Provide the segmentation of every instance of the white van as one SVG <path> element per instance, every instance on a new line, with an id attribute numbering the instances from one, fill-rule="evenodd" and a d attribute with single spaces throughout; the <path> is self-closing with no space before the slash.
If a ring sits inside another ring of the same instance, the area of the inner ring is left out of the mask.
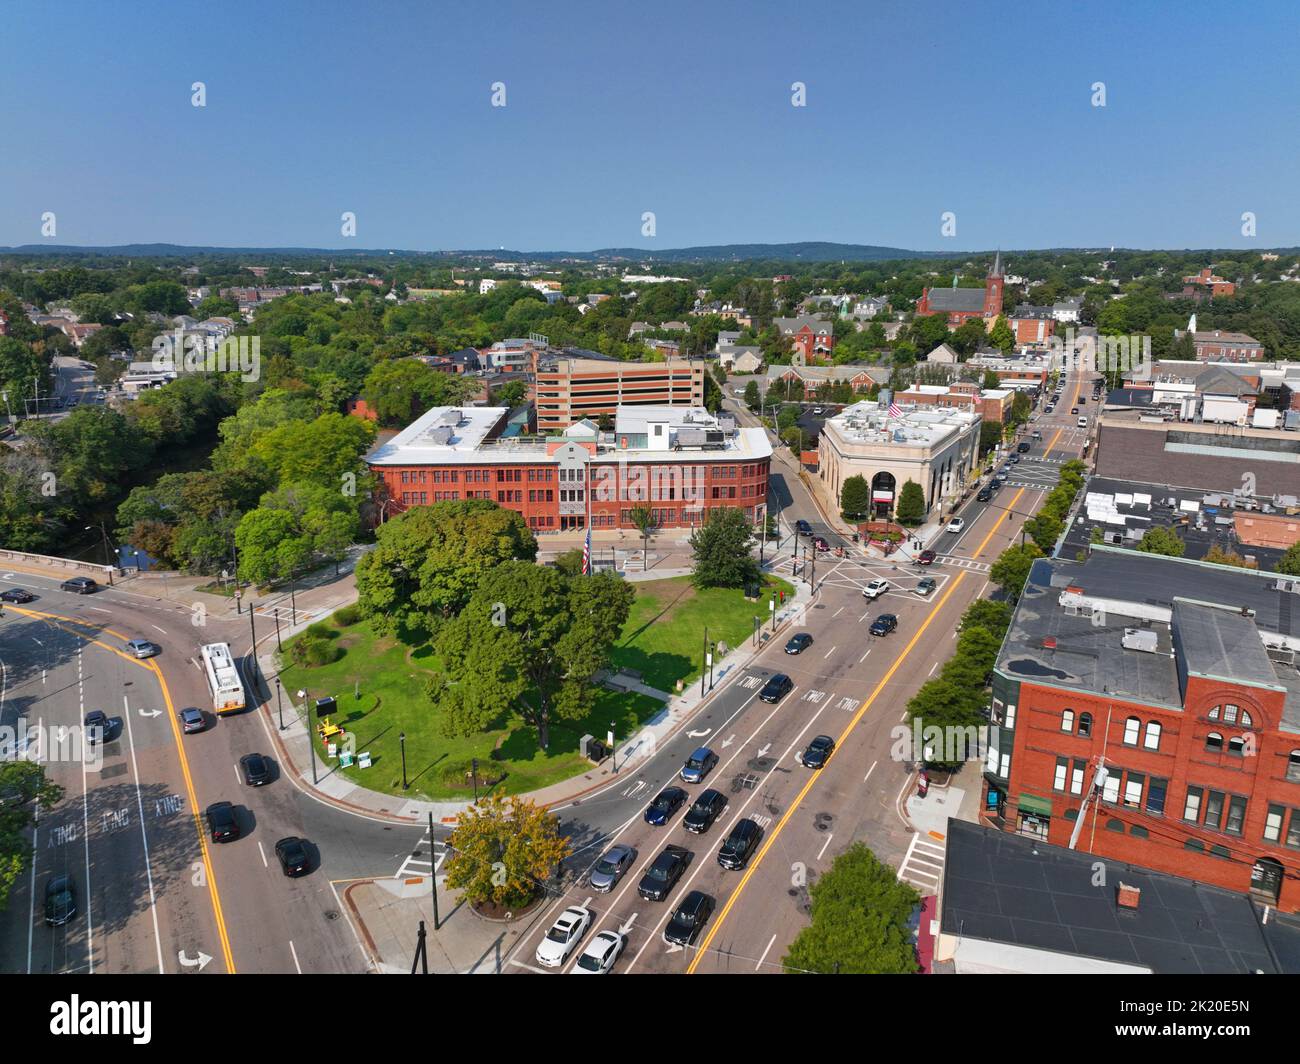
<path id="1" fill-rule="evenodd" d="M 1088 424 L 1088 418 L 1085 416 L 1079 416 L 1077 420 L 1077 424 L 1079 428 L 1087 428 Z"/>

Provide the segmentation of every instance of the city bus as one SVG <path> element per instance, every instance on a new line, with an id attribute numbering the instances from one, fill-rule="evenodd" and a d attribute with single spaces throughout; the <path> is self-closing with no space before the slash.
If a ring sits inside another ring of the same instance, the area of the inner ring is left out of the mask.
<path id="1" fill-rule="evenodd" d="M 237 668 L 228 645 L 224 643 L 201 646 L 203 665 L 212 699 L 214 710 L 220 714 L 235 712 L 244 709 L 246 704 L 244 688 Z"/>

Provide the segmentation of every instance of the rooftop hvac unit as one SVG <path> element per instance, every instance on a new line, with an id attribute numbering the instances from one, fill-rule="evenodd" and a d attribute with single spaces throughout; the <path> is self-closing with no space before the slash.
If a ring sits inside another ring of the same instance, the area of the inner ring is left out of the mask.
<path id="1" fill-rule="evenodd" d="M 432 442 L 436 445 L 446 445 L 450 443 L 452 438 L 452 430 L 450 426 L 442 425 L 433 429 L 430 435 Z"/>
<path id="2" fill-rule="evenodd" d="M 1122 646 L 1126 649 L 1136 650 L 1146 653 L 1155 653 L 1157 649 L 1157 635 L 1156 631 L 1130 628 L 1125 628 L 1122 638 Z"/>
<path id="3" fill-rule="evenodd" d="M 452 408 L 445 411 L 441 414 L 437 420 L 437 424 L 441 426 L 455 426 L 460 424 L 461 420 L 461 410 Z"/>
<path id="4" fill-rule="evenodd" d="M 1269 659 L 1274 662 L 1286 665 L 1294 665 L 1296 660 L 1296 654 L 1295 650 L 1289 647 L 1280 645 L 1266 645 L 1266 652 Z"/>

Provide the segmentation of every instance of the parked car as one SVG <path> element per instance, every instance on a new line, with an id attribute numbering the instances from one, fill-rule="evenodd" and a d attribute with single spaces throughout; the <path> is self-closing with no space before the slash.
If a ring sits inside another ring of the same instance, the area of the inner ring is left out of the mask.
<path id="1" fill-rule="evenodd" d="M 821 406 L 817 406 L 812 410 L 813 415 L 818 416 L 823 415 L 823 409 Z"/>
<path id="2" fill-rule="evenodd" d="M 271 778 L 271 767 L 269 761 L 259 753 L 252 753 L 244 756 L 239 760 L 245 784 L 249 786 L 261 786 L 269 782 Z"/>
<path id="3" fill-rule="evenodd" d="M 25 589 L 21 588 L 11 588 L 0 593 L 0 601 L 18 604 L 25 604 L 36 600 L 36 596 Z"/>
<path id="4" fill-rule="evenodd" d="M 569 974 L 608 974 L 626 946 L 627 939 L 625 935 L 614 931 L 606 930 L 597 934 L 579 957 Z"/>
<path id="5" fill-rule="evenodd" d="M 664 939 L 671 944 L 686 946 L 692 945 L 714 910 L 714 899 L 703 891 L 693 890 L 682 901 L 664 932 Z"/>
<path id="6" fill-rule="evenodd" d="M 937 581 L 931 577 L 926 577 L 921 579 L 913 590 L 917 594 L 923 597 L 930 595 L 937 587 Z"/>
<path id="7" fill-rule="evenodd" d="M 704 833 L 724 810 L 727 804 L 727 799 L 721 792 L 714 789 L 708 789 L 700 794 L 684 818 L 683 825 L 686 830 L 698 834 Z"/>
<path id="8" fill-rule="evenodd" d="M 775 703 L 793 688 L 793 681 L 785 674 L 778 673 L 771 676 L 760 692 L 759 696 L 762 701 L 769 703 Z"/>
<path id="9" fill-rule="evenodd" d="M 638 885 L 638 895 L 648 901 L 661 902 L 665 899 L 682 875 L 691 857 L 691 852 L 679 846 L 669 845 L 659 854 L 643 876 Z"/>
<path id="10" fill-rule="evenodd" d="M 283 874 L 292 878 L 307 874 L 310 869 L 310 860 L 305 845 L 305 840 L 292 836 L 279 839 L 275 845 L 275 852 L 281 866 Z"/>
<path id="11" fill-rule="evenodd" d="M 83 725 L 87 740 L 92 745 L 98 741 L 107 741 L 111 728 L 111 723 L 105 712 L 101 710 L 92 710 L 85 715 Z"/>
<path id="12" fill-rule="evenodd" d="M 1031 434 L 1031 438 L 1036 441 L 1041 441 L 1043 437 L 1040 430 L 1034 430 Z"/>
<path id="13" fill-rule="evenodd" d="M 735 824 L 723 842 L 717 855 L 717 863 L 727 870 L 738 870 L 743 868 L 757 847 L 762 835 L 762 828 L 753 819 L 743 818 Z"/>
<path id="14" fill-rule="evenodd" d="M 75 884 L 71 877 L 66 875 L 57 875 L 47 880 L 45 888 L 45 923 L 50 926 L 61 926 L 66 924 L 78 913 Z"/>
<path id="15" fill-rule="evenodd" d="M 203 731 L 206 725 L 205 718 L 202 712 L 196 708 L 186 708 L 181 711 L 180 716 L 183 733 L 194 733 Z"/>
<path id="16" fill-rule="evenodd" d="M 897 628 L 898 621 L 896 616 L 892 614 L 882 614 L 875 619 L 872 623 L 869 630 L 870 634 L 874 636 L 883 636 L 889 634 Z"/>
<path id="17" fill-rule="evenodd" d="M 64 581 L 60 585 L 60 590 L 78 594 L 88 594 L 96 592 L 99 586 L 95 580 L 87 577 L 74 577 Z"/>
<path id="18" fill-rule="evenodd" d="M 795 523 L 796 534 L 806 536 L 812 534 L 811 526 L 807 520 L 803 519 L 798 519 Z"/>
<path id="19" fill-rule="evenodd" d="M 662 826 L 676 811 L 685 801 L 688 796 L 686 791 L 678 787 L 670 786 L 662 790 L 649 805 L 645 811 L 644 818 L 647 823 L 656 826 Z"/>
<path id="20" fill-rule="evenodd" d="M 797 655 L 813 643 L 813 637 L 807 633 L 798 633 L 791 637 L 785 646 L 784 650 L 786 654 Z"/>
<path id="21" fill-rule="evenodd" d="M 816 769 L 822 768 L 835 748 L 835 743 L 832 737 L 825 735 L 818 735 L 811 741 L 805 750 L 800 756 L 800 762 L 806 767 Z"/>
<path id="22" fill-rule="evenodd" d="M 680 776 L 683 781 L 689 783 L 700 783 L 716 765 L 718 761 L 717 754 L 707 747 L 700 747 L 692 753 L 680 771 Z"/>
<path id="23" fill-rule="evenodd" d="M 1020 454 L 1016 453 L 1009 456 L 1009 462 L 1012 464 L 1018 464 L 1021 460 Z"/>
<path id="24" fill-rule="evenodd" d="M 1049 414 L 1053 413 L 1055 408 L 1054 404 L 1048 404 L 1045 409 L 1045 414 Z"/>
<path id="25" fill-rule="evenodd" d="M 636 849 L 624 844 L 615 844 L 609 848 L 596 864 L 590 876 L 589 882 L 592 889 L 599 893 L 609 893 L 636 860 Z"/>
<path id="26" fill-rule="evenodd" d="M 138 659 L 142 659 L 150 657 L 160 653 L 160 647 L 148 640 L 142 639 L 132 639 L 125 644 L 125 649 L 132 654 Z"/>
<path id="27" fill-rule="evenodd" d="M 212 841 L 217 842 L 224 842 L 240 838 L 240 831 L 233 804 L 229 802 L 217 802 L 208 806 L 206 813 Z"/>
<path id="28" fill-rule="evenodd" d="M 952 518 L 946 527 L 946 531 L 950 533 L 959 533 L 963 531 L 965 527 L 964 519 L 960 518 Z"/>
<path id="29" fill-rule="evenodd" d="M 577 946 L 582 937 L 591 925 L 592 919 L 592 911 L 584 907 L 575 905 L 567 908 L 560 914 L 537 947 L 535 957 L 539 964 L 552 968 L 561 966 Z"/>
<path id="30" fill-rule="evenodd" d="M 873 600 L 878 597 L 889 589 L 890 585 L 888 581 L 883 579 L 876 579 L 871 581 L 864 587 L 862 592 L 864 597 Z"/>
<path id="31" fill-rule="evenodd" d="M 1031 449 L 1031 444 L 1027 441 L 1021 441 L 1017 447 L 1017 454 L 1023 454 L 1028 453 Z"/>
<path id="32" fill-rule="evenodd" d="M 917 557 L 917 563 L 921 565 L 929 565 L 934 563 L 937 558 L 937 554 L 935 550 L 931 549 L 923 549 Z"/>

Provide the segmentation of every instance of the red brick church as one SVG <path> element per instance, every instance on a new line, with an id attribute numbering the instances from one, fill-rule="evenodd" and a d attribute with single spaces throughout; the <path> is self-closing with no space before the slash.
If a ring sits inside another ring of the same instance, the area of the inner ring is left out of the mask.
<path id="1" fill-rule="evenodd" d="M 989 324 L 1002 312 L 1004 275 L 999 252 L 986 278 L 983 290 L 972 288 L 926 288 L 918 301 L 915 313 L 917 317 L 945 314 L 949 328 L 955 328 L 972 319 L 982 319 Z"/>

